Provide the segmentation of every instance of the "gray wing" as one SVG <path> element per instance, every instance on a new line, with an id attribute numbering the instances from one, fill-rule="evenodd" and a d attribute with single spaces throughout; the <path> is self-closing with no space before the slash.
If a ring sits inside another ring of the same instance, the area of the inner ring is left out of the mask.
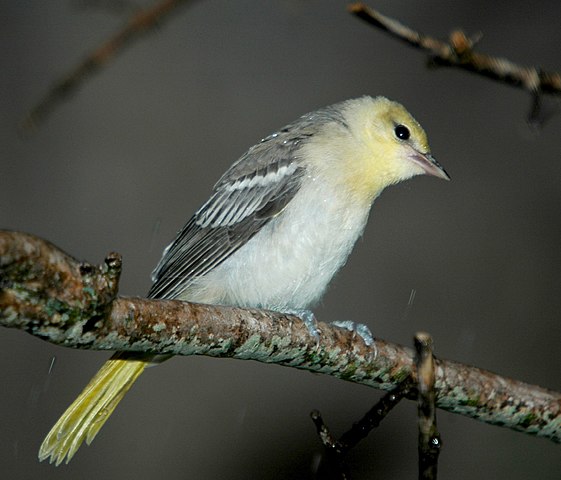
<path id="1" fill-rule="evenodd" d="M 265 224 L 286 207 L 299 189 L 304 167 L 296 153 L 303 141 L 312 135 L 304 134 L 294 135 L 289 127 L 280 133 L 268 137 L 251 149 L 228 170 L 215 186 L 212 196 L 195 214 L 178 234 L 171 245 L 167 247 L 152 276 L 154 282 L 148 294 L 152 298 L 177 298 L 194 279 L 204 275 L 219 265 L 252 238 Z"/>

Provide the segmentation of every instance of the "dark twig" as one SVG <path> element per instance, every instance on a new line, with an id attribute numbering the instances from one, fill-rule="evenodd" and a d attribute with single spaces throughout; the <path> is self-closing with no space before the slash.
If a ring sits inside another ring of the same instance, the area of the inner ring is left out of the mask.
<path id="1" fill-rule="evenodd" d="M 343 465 L 344 456 L 373 430 L 379 426 L 381 422 L 396 405 L 405 397 L 411 393 L 411 381 L 407 379 L 391 391 L 385 394 L 365 415 L 337 440 L 331 433 L 328 427 L 325 423 L 319 411 L 315 410 L 311 412 L 311 417 L 315 425 L 319 437 L 326 450 L 329 462 L 338 469 L 341 478 L 346 478 L 346 474 Z"/>
<path id="2" fill-rule="evenodd" d="M 393 389 L 407 378 L 416 379 L 414 356 L 410 349 L 377 339 L 369 347 L 357 333 L 318 321 L 319 340 L 311 334 L 307 326 L 296 316 L 263 310 L 205 305 L 177 301 L 122 297 L 115 297 L 121 259 L 113 253 L 101 267 L 78 262 L 48 242 L 28 234 L 0 230 L 0 325 L 23 330 L 52 343 L 74 348 L 213 356 L 255 360 L 318 372 L 388 391 Z M 436 359 L 435 364 L 435 390 L 437 407 L 486 422 L 561 442 L 561 394 L 500 376 L 488 371 L 450 361 Z"/>
<path id="3" fill-rule="evenodd" d="M 432 349 L 432 337 L 426 333 L 417 333 L 414 340 L 416 352 L 417 380 L 418 384 L 418 417 L 419 437 L 418 441 L 419 461 L 419 480 L 437 480 L 437 465 L 441 444 L 440 436 L 436 426 L 435 364 Z"/>
<path id="4" fill-rule="evenodd" d="M 178 7 L 183 4 L 186 0 L 161 0 L 150 8 L 138 11 L 129 19 L 124 27 L 98 48 L 87 56 L 78 66 L 55 83 L 43 98 L 32 109 L 22 123 L 22 129 L 28 131 L 38 126 L 54 109 L 74 92 L 88 79 L 104 67 L 119 53 L 126 47 L 158 26 Z"/>
<path id="5" fill-rule="evenodd" d="M 343 461 L 343 452 L 341 451 L 340 444 L 332 434 L 328 427 L 325 423 L 319 411 L 313 410 L 310 415 L 316 427 L 317 433 L 325 449 L 327 459 L 328 469 L 331 474 L 330 477 L 335 477 L 341 480 L 347 480 L 348 476 Z"/>
<path id="6" fill-rule="evenodd" d="M 382 421 L 397 404 L 405 397 L 411 393 L 411 382 L 407 379 L 391 391 L 387 393 L 357 422 L 346 432 L 341 436 L 338 442 L 340 452 L 346 453 L 363 439 L 374 429 L 378 427 Z"/>
<path id="7" fill-rule="evenodd" d="M 309 414 L 316 427 L 316 430 L 321 441 L 325 448 L 339 453 L 340 449 L 338 443 L 336 439 L 331 433 L 329 429 L 325 423 L 321 414 L 318 410 L 314 410 Z"/>
<path id="8" fill-rule="evenodd" d="M 444 66 L 460 68 L 512 86 L 522 88 L 529 92 L 532 96 L 546 94 L 561 95 L 561 74 L 556 72 L 547 72 L 537 67 L 527 67 L 519 65 L 506 59 L 479 53 L 474 50 L 475 43 L 480 39 L 469 39 L 464 32 L 458 30 L 451 32 L 448 43 L 430 36 L 422 34 L 381 13 L 361 2 L 349 4 L 349 12 L 370 24 L 387 32 L 398 39 L 416 48 L 422 49 L 428 53 L 431 66 Z M 534 110 L 534 120 L 539 117 Z"/>

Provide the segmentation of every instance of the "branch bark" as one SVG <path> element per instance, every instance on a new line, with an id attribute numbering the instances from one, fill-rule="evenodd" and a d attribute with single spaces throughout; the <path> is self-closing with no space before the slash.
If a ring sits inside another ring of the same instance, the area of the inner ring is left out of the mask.
<path id="1" fill-rule="evenodd" d="M 473 48 L 478 41 L 469 38 L 460 30 L 453 31 L 450 35 L 449 42 L 445 42 L 430 36 L 422 34 L 406 26 L 394 19 L 388 17 L 360 2 L 356 2 L 348 6 L 349 12 L 373 26 L 379 28 L 411 46 L 424 50 L 429 54 L 430 64 L 434 66 L 445 66 L 461 68 L 513 86 L 522 88 L 534 95 L 544 93 L 556 95 L 561 95 L 561 74 L 556 72 L 548 72 L 536 67 L 528 67 L 519 65 L 509 60 L 476 52 Z"/>
<path id="2" fill-rule="evenodd" d="M 378 339 L 368 347 L 357 333 L 318 322 L 319 339 L 311 335 L 306 325 L 296 316 L 276 312 L 182 302 L 116 296 L 121 265 L 120 255 L 110 254 L 102 265 L 96 266 L 77 261 L 48 242 L 29 234 L 0 230 L 0 326 L 20 329 L 55 344 L 82 349 L 136 351 L 181 355 L 203 355 L 253 360 L 278 364 L 325 374 L 388 391 L 409 377 L 416 381 L 415 356 L 411 349 Z M 435 391 L 437 407 L 488 423 L 561 442 L 561 394 L 494 374 L 488 371 L 451 361 L 435 359 Z"/>
<path id="3" fill-rule="evenodd" d="M 419 480 L 436 480 L 437 476 L 438 459 L 441 446 L 441 441 L 436 424 L 435 392 L 434 388 L 435 382 L 435 366 L 432 345 L 432 338 L 426 332 L 418 332 L 414 338 L 416 353 L 416 361 L 418 380 L 418 423 L 419 431 L 418 442 L 419 464 Z"/>

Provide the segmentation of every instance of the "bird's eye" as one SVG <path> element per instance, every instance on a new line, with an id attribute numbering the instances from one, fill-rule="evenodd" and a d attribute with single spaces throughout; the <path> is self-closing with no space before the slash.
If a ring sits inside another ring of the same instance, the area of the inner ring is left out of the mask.
<path id="1" fill-rule="evenodd" d="M 400 139 L 401 140 L 408 140 L 410 137 L 410 130 L 405 126 L 400 124 L 396 126 L 394 130 L 396 137 Z"/>

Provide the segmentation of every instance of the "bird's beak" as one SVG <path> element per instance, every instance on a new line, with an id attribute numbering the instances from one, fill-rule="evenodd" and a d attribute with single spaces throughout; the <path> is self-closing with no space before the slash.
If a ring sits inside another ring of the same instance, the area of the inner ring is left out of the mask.
<path id="1" fill-rule="evenodd" d="M 421 167 L 427 175 L 434 176 L 446 180 L 450 180 L 449 176 L 444 169 L 433 156 L 429 153 L 423 153 L 413 150 L 409 158 Z"/>

